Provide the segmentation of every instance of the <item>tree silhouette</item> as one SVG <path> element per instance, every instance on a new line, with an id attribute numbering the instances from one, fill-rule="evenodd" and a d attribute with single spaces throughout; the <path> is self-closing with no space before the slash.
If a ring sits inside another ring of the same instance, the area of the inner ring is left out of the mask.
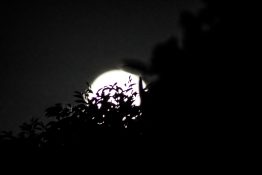
<path id="1" fill-rule="evenodd" d="M 142 128 L 139 127 L 139 122 L 141 119 L 142 112 L 139 106 L 135 106 L 133 103 L 138 94 L 133 89 L 134 83 L 132 83 L 130 78 L 125 88 L 118 87 L 116 83 L 102 88 L 96 92 L 96 97 L 89 98 L 90 93 L 93 93 L 89 86 L 84 92 L 75 91 L 76 105 L 66 104 L 67 105 L 57 104 L 46 109 L 46 117 L 50 120 L 46 124 L 38 119 L 32 118 L 29 123 L 25 123 L 20 126 L 21 130 L 17 137 L 13 136 L 10 132 L 2 132 L 1 142 L 7 144 L 11 144 L 11 141 L 16 142 L 15 146 L 21 149 L 31 150 L 54 150 L 52 151 L 65 149 L 69 151 L 77 149 L 82 151 L 92 149 L 100 150 L 98 147 L 111 146 L 107 144 L 110 143 L 114 146 L 124 146 L 129 142 L 142 134 Z"/>
<path id="2" fill-rule="evenodd" d="M 145 65 L 137 60 L 133 62 L 130 60 L 125 61 L 125 67 L 139 71 L 146 76 L 157 76 L 156 82 L 151 83 L 148 93 L 143 100 L 143 117 L 148 120 L 150 134 L 154 142 L 157 137 L 162 145 L 171 145 L 170 153 L 175 150 L 199 150 L 202 154 L 207 156 L 211 151 L 214 156 L 223 155 L 233 149 L 236 135 L 236 122 L 241 114 L 246 109 L 245 102 L 240 94 L 244 91 L 242 78 L 244 77 L 241 67 L 243 67 L 243 61 L 240 57 L 238 47 L 236 32 L 240 27 L 233 24 L 234 19 L 229 5 L 219 1 L 205 1 L 206 7 L 196 15 L 187 12 L 181 13 L 180 24 L 184 33 L 181 47 L 176 38 L 171 38 L 164 42 L 157 45 L 153 51 L 151 59 L 151 65 Z"/>

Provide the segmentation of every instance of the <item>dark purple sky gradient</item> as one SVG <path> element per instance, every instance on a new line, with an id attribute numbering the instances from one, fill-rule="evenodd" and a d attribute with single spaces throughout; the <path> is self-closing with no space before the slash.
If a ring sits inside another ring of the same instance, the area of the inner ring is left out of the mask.
<path id="1" fill-rule="evenodd" d="M 1 53 L 0 74 L 1 84 L 0 88 L 1 92 L 0 99 L 0 130 L 16 129 L 18 125 L 32 117 L 42 117 L 45 109 L 58 102 L 67 103 L 73 103 L 73 90 L 84 90 L 86 81 L 91 82 L 97 75 L 120 64 L 122 59 L 127 57 L 140 59 L 146 62 L 149 62 L 151 51 L 155 44 L 165 40 L 171 36 L 179 35 L 179 30 L 177 22 L 179 12 L 184 9 L 195 10 L 199 8 L 200 4 L 198 0 L 189 0 L 133 1 L 117 0 L 113 1 L 103 0 L 96 0 L 93 2 L 79 3 L 75 1 L 62 1 L 59 3 L 45 1 L 32 3 L 27 3 L 24 1 L 6 4 L 0 1 L 0 19 L 1 24 L 0 35 Z"/>

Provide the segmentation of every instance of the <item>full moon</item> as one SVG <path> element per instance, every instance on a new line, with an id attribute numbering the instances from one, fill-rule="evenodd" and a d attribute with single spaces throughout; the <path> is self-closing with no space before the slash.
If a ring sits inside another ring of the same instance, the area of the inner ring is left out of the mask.
<path id="1" fill-rule="evenodd" d="M 116 83 L 118 83 L 116 85 L 124 90 L 128 89 L 128 85 L 130 84 L 134 84 L 132 87 L 134 92 L 137 92 L 138 94 L 135 99 L 134 104 L 134 105 L 139 106 L 140 104 L 139 88 L 138 86 L 139 80 L 139 76 L 119 69 L 120 70 L 112 70 L 105 72 L 100 75 L 92 82 L 91 87 L 93 93 L 91 96 L 91 97 L 95 97 L 98 90 L 106 86 L 113 85 Z M 144 89 L 146 85 L 144 81 L 142 83 L 143 87 Z M 126 95 L 131 95 L 131 92 L 128 94 Z"/>

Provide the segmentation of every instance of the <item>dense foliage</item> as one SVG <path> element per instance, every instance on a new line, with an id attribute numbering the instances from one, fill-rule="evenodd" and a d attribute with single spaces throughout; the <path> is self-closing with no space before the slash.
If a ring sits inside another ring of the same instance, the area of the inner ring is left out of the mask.
<path id="1" fill-rule="evenodd" d="M 75 91 L 76 103 L 75 105 L 67 104 L 57 104 L 51 107 L 47 108 L 45 116 L 48 118 L 48 122 L 44 122 L 38 119 L 32 118 L 29 123 L 25 123 L 19 127 L 22 129 L 18 136 L 14 136 L 9 132 L 3 132 L 1 141 L 8 147 L 15 142 L 16 147 L 22 148 L 39 149 L 44 149 L 48 148 L 51 149 L 76 147 L 81 147 L 93 144 L 94 145 L 98 146 L 97 143 L 101 144 L 107 140 L 123 139 L 122 140 L 130 139 L 131 135 L 137 135 L 142 134 L 142 130 L 139 127 L 139 122 L 141 119 L 142 112 L 140 107 L 133 104 L 134 101 L 138 93 L 133 91 L 134 82 L 131 85 L 131 80 L 130 78 L 124 89 L 118 86 L 117 83 L 102 88 L 97 92 L 95 97 L 90 97 L 90 93 L 93 93 L 89 86 L 84 92 Z"/>

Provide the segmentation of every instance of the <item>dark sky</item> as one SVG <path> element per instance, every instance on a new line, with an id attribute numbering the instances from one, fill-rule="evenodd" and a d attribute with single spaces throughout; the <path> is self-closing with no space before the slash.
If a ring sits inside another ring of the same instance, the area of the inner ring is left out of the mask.
<path id="1" fill-rule="evenodd" d="M 81 3 L 72 0 L 59 2 L 47 1 L 28 3 L 24 1 L 12 3 L 12 2 L 7 3 L 0 2 L 0 20 L 1 24 L 0 33 L 1 55 L 0 74 L 1 84 L 0 88 L 1 92 L 0 99 L 0 130 L 6 130 L 18 128 L 18 125 L 32 117 L 38 117 L 43 116 L 45 109 L 58 102 L 67 103 L 73 102 L 73 91 L 78 90 L 83 90 L 86 81 L 90 82 L 99 74 L 118 65 L 123 58 L 137 58 L 148 63 L 153 46 L 169 37 L 179 35 L 179 30 L 177 22 L 179 12 L 184 9 L 196 11 L 200 5 L 199 0 L 144 0 L 138 1 L 116 0 L 112 1 L 108 0 L 98 0 Z"/>

